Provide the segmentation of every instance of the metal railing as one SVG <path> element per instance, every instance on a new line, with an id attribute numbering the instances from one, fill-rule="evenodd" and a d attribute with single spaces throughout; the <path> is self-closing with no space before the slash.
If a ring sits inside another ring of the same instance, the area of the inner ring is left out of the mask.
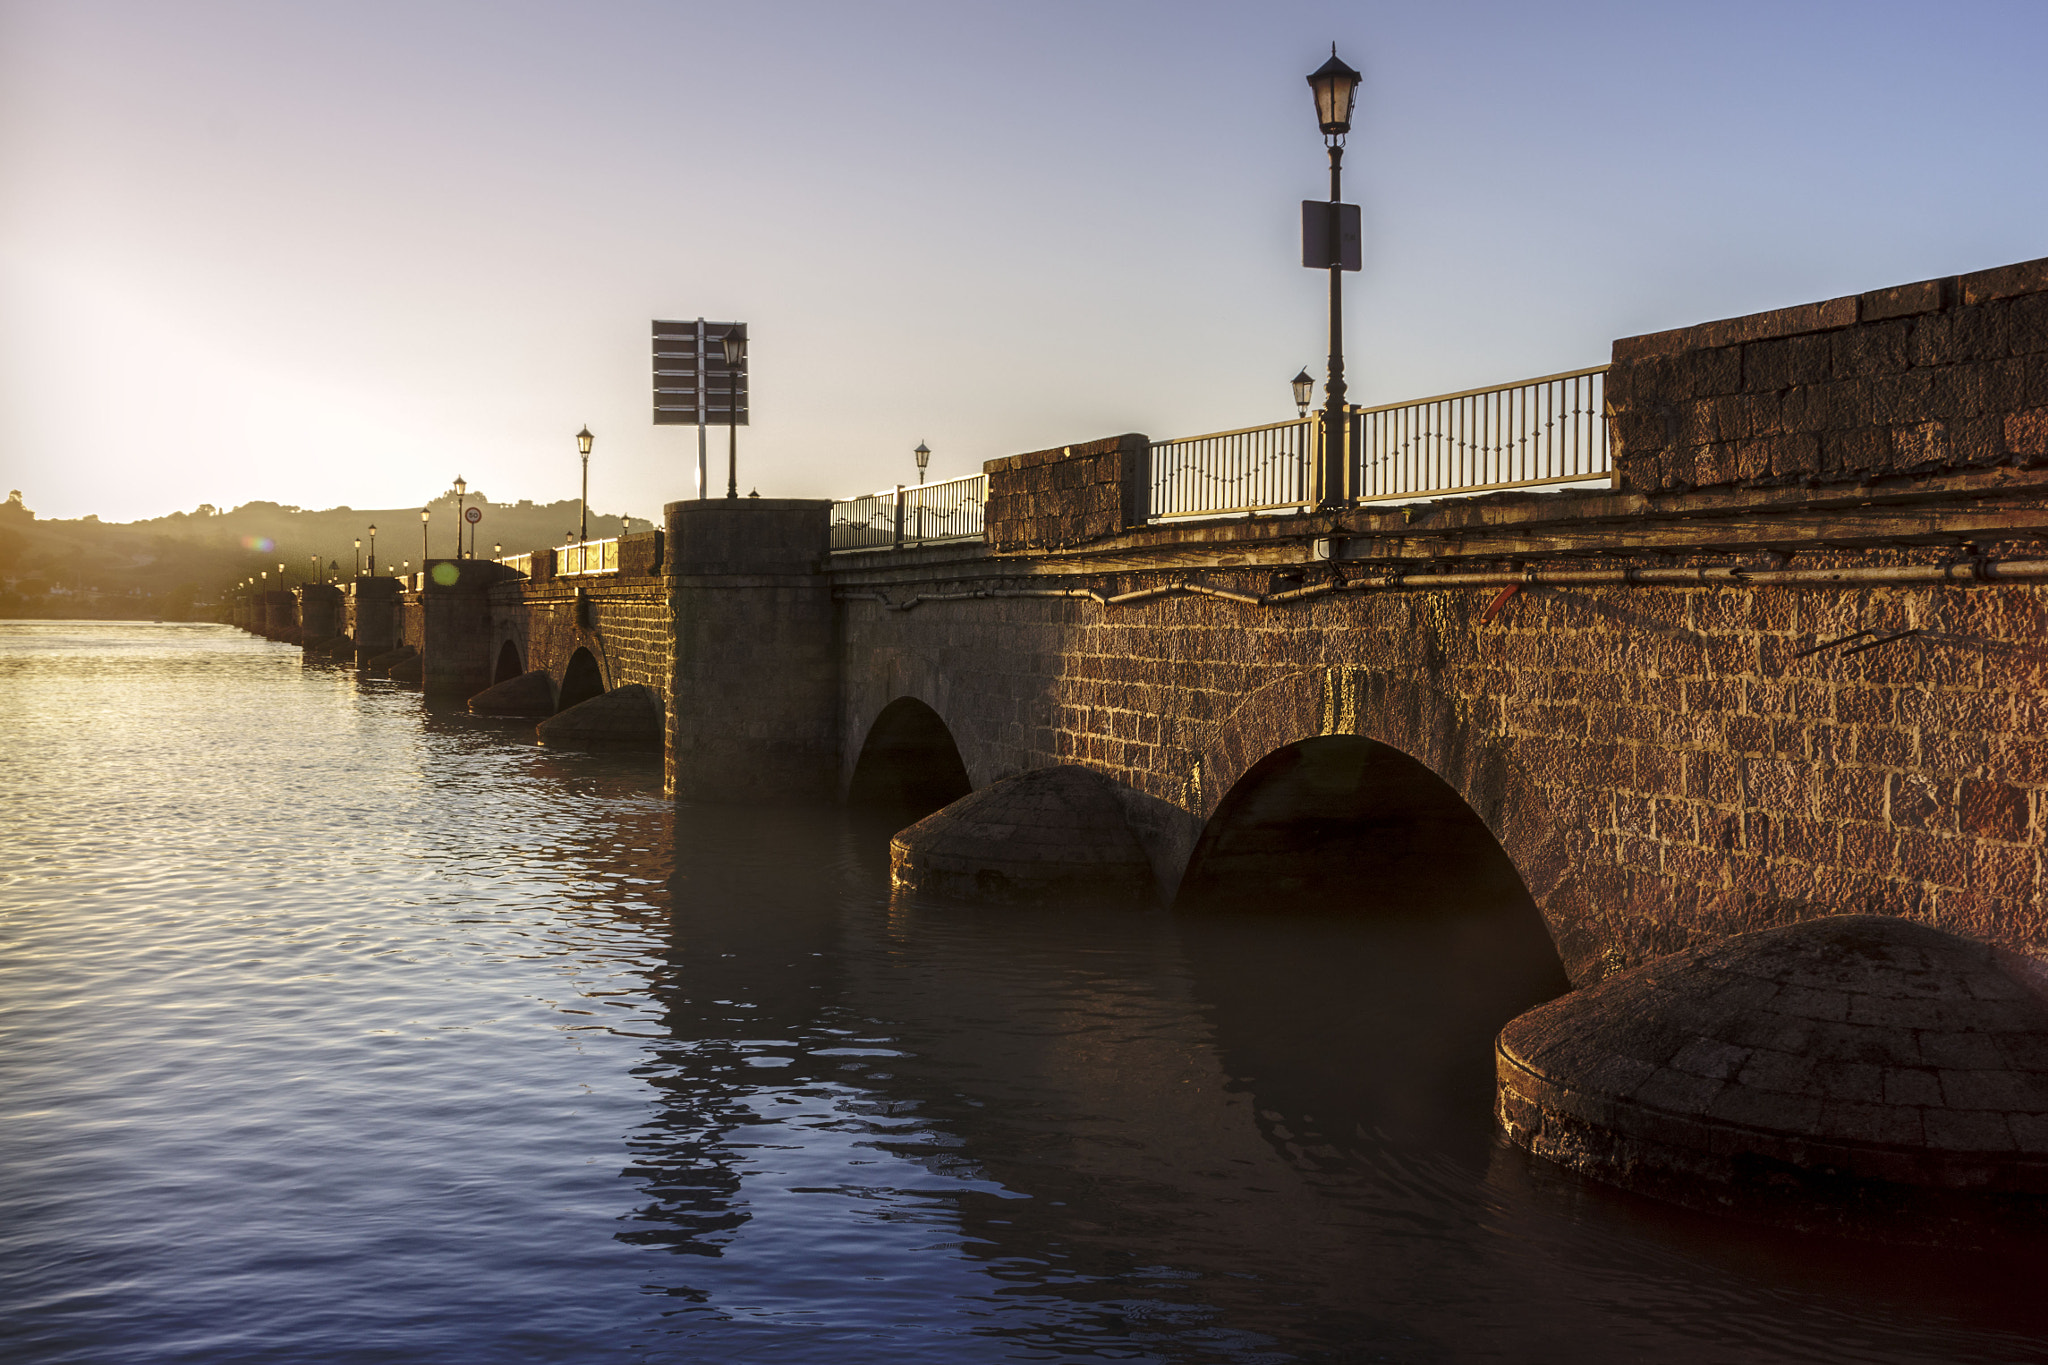
<path id="1" fill-rule="evenodd" d="M 1195 515 L 1222 515 L 1298 507 L 1310 501 L 1312 472 L 1320 444 L 1320 420 L 1314 416 L 1294 421 L 1152 443 L 1149 458 L 1150 516 L 1155 519 Z"/>
<path id="2" fill-rule="evenodd" d="M 619 565 L 619 540 L 612 538 L 562 546 L 555 550 L 555 575 L 562 576 L 618 572 Z"/>
<path id="3" fill-rule="evenodd" d="M 1604 379 L 1607 365 L 1517 383 L 1356 410 L 1352 416 L 1351 498 L 1360 502 L 1534 487 L 1609 477 L 1613 468 L 1604 405 Z"/>
<path id="4" fill-rule="evenodd" d="M 525 576 L 532 577 L 532 552 L 518 554 L 502 556 L 498 558 L 496 562 L 511 568 Z"/>
<path id="5" fill-rule="evenodd" d="M 1408 499 L 1588 481 L 1612 475 L 1612 459 L 1604 407 L 1604 366 L 1402 403 L 1351 410 L 1347 502 Z M 1302 509 L 1314 502 L 1322 436 L 1321 413 L 1301 420 L 1153 443 L 1149 451 L 1150 520 Z"/>
<path id="6" fill-rule="evenodd" d="M 831 509 L 829 546 L 833 551 L 882 548 L 979 538 L 983 534 L 987 484 L 986 474 L 976 474 L 921 486 L 903 486 L 869 495 L 835 501 Z"/>

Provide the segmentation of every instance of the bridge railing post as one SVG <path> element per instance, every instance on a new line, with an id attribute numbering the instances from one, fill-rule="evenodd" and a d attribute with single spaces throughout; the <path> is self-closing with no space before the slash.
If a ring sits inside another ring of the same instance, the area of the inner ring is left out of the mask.
<path id="1" fill-rule="evenodd" d="M 905 519 L 904 486 L 899 484 L 895 486 L 894 501 L 894 548 L 901 550 L 905 543 Z"/>

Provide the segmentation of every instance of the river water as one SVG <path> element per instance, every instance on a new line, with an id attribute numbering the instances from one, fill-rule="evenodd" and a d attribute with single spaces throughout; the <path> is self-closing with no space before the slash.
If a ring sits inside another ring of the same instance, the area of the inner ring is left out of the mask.
<path id="1" fill-rule="evenodd" d="M 218 626 L 0 622 L 0 730 L 8 796 L 0 862 L 0 1357 L 11 1362 L 590 1362 L 1975 1361 L 2048 1359 L 2041 1257 L 1899 1250 L 1764 1231 L 1588 1187 L 1505 1146 L 1491 1130 L 1487 1041 L 1515 977 L 1455 913 L 1378 922 L 890 905 L 883 820 L 844 811 L 678 808 L 661 798 L 658 762 L 542 749 L 517 727 L 424 709 L 418 695 Z"/>

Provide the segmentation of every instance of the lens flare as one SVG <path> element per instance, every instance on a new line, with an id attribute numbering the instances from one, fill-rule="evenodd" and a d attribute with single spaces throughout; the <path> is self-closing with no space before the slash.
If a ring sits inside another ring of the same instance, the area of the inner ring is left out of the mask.
<path id="1" fill-rule="evenodd" d="M 275 549 L 275 542 L 273 538 L 260 536 L 244 536 L 239 539 L 243 549 L 267 554 Z"/>

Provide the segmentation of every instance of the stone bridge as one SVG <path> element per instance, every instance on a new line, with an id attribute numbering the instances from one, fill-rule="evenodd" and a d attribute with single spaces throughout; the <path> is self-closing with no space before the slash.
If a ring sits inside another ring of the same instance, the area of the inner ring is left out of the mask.
<path id="1" fill-rule="evenodd" d="M 670 504 L 663 532 L 622 542 L 617 573 L 560 577 L 543 550 L 526 576 L 494 563 L 440 564 L 383 608 L 367 579 L 316 612 L 363 657 L 403 644 L 418 650 L 428 692 L 458 699 L 529 672 L 545 672 L 552 706 L 638 682 L 663 700 L 669 789 L 691 802 L 853 798 L 923 812 L 1012 775 L 1069 763 L 1109 777 L 1166 902 L 1237 887 L 1340 910 L 1405 897 L 1446 876 L 1510 883 L 1537 907 L 1577 983 L 1709 937 L 1846 910 L 1907 916 L 2031 952 L 2048 952 L 2042 854 L 2047 780 L 2048 260 L 1615 342 L 1606 390 L 1616 464 L 1612 486 L 1162 524 L 1145 516 L 1142 437 L 1119 437 L 992 462 L 983 540 L 840 554 L 828 550 L 827 502 L 753 499 Z"/>

